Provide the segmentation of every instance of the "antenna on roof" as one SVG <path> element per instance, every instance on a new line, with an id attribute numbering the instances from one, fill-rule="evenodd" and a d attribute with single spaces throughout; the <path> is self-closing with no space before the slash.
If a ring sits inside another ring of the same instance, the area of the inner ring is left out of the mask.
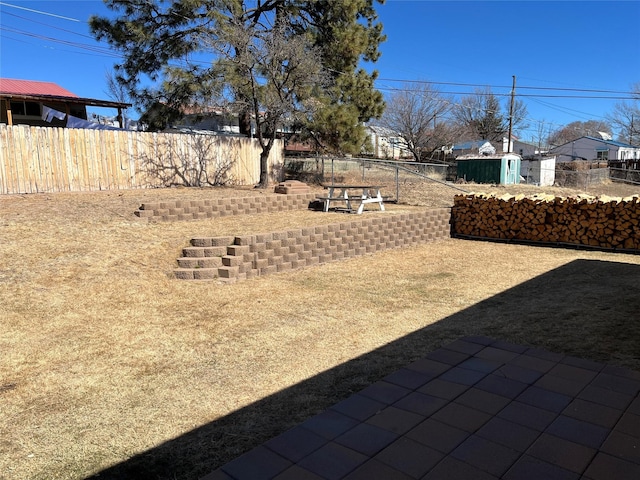
<path id="1" fill-rule="evenodd" d="M 603 132 L 599 131 L 597 132 L 603 140 L 612 140 L 612 135 L 606 132 Z"/>

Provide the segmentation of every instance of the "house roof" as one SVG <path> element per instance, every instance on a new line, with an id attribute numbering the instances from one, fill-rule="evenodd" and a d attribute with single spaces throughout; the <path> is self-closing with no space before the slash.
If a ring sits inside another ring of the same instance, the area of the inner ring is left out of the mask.
<path id="1" fill-rule="evenodd" d="M 565 146 L 573 143 L 582 139 L 585 139 L 597 142 L 605 145 L 609 145 L 622 148 L 639 148 L 632 145 L 625 143 L 612 140 L 606 140 L 601 138 L 588 136 L 583 136 L 552 148 L 551 151 L 553 151 Z"/>
<path id="2" fill-rule="evenodd" d="M 112 108 L 127 108 L 133 104 L 80 97 L 73 93 L 54 83 L 48 82 L 0 78 L 0 97 L 14 99 L 40 102 L 47 101 L 55 101 L 80 104 L 91 106 L 107 107 Z"/>
<path id="3" fill-rule="evenodd" d="M 595 137 L 587 136 L 583 138 L 586 138 L 600 142 L 609 145 L 626 148 L 638 148 L 626 143 L 613 140 L 609 140 Z"/>
<path id="4" fill-rule="evenodd" d="M 34 95 L 80 98 L 77 95 L 52 82 L 35 81 L 0 78 L 0 94 Z"/>
<path id="5" fill-rule="evenodd" d="M 367 125 L 366 129 L 367 128 L 376 134 L 376 135 L 383 136 L 391 137 L 392 136 L 400 136 L 400 133 L 397 132 L 389 128 L 383 126 L 375 125 Z"/>
<path id="6" fill-rule="evenodd" d="M 476 149 L 480 147 L 485 143 L 488 142 L 485 140 L 477 140 L 473 141 L 469 141 L 461 143 L 455 144 L 454 143 L 453 149 L 454 151 L 459 150 L 465 150 Z"/>

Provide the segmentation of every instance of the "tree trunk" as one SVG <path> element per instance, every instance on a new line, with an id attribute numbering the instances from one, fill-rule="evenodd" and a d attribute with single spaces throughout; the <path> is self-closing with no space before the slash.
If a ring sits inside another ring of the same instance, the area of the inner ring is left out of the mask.
<path id="1" fill-rule="evenodd" d="M 269 182 L 268 161 L 269 155 L 269 151 L 263 149 L 260 155 L 260 178 L 257 188 L 267 188 Z"/>
<path id="2" fill-rule="evenodd" d="M 251 137 L 251 113 L 249 109 L 246 109 L 240 112 L 238 120 L 239 120 L 239 133 L 248 137 Z"/>
<path id="3" fill-rule="evenodd" d="M 260 154 L 260 176 L 259 183 L 255 186 L 258 188 L 267 188 L 269 181 L 269 156 L 273 141 L 269 141 L 264 145 Z"/>

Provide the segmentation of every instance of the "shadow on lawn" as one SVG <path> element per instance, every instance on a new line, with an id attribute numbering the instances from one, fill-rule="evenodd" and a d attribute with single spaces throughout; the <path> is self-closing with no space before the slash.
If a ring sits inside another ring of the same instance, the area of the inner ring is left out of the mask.
<path id="1" fill-rule="evenodd" d="M 613 262 L 577 260 L 506 291 L 375 350 L 245 407 L 218 420 L 202 426 L 99 473 L 99 479 L 197 479 L 245 452 L 314 415 L 401 367 L 462 336 L 481 335 L 598 361 L 612 363 L 640 370 L 640 322 L 636 321 L 640 307 L 640 266 Z"/>

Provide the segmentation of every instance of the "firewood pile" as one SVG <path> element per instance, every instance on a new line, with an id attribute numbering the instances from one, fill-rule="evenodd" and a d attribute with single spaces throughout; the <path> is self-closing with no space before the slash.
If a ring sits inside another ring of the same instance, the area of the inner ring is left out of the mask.
<path id="1" fill-rule="evenodd" d="M 610 249 L 627 250 L 640 250 L 640 198 L 636 195 L 624 198 L 580 196 L 567 198 L 541 194 L 527 197 L 523 195 L 508 195 L 500 196 L 473 193 L 455 196 L 452 214 L 452 235 L 498 239 L 581 245 Z"/>

